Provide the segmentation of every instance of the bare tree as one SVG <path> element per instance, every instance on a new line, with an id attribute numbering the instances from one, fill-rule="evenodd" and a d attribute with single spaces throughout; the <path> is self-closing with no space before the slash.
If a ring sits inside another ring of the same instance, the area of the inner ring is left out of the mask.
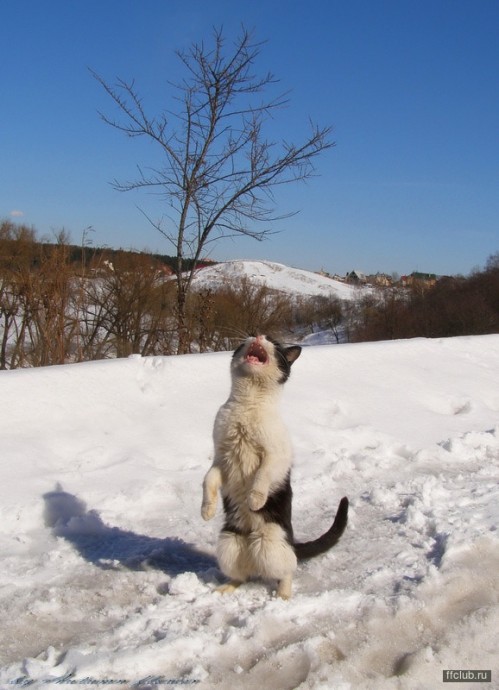
<path id="1" fill-rule="evenodd" d="M 167 201 L 169 210 L 160 221 L 147 218 L 174 247 L 176 257 L 177 293 L 178 352 L 189 350 L 189 336 L 186 320 L 186 300 L 197 264 L 207 244 L 223 237 L 245 235 L 260 241 L 272 231 L 271 222 L 291 215 L 276 214 L 273 193 L 275 186 L 309 178 L 314 172 L 313 162 L 318 154 L 334 145 L 330 139 L 331 127 L 319 127 L 312 123 L 309 135 L 299 144 L 283 141 L 278 143 L 267 139 L 263 127 L 287 101 L 286 96 L 268 97 L 264 93 L 277 82 L 270 72 L 260 78 L 252 73 L 262 45 L 254 41 L 251 33 L 244 29 L 232 45 L 227 44 L 221 30 L 214 30 L 212 46 L 194 43 L 188 51 L 177 53 L 186 71 L 186 78 L 174 87 L 176 91 L 177 111 L 164 110 L 157 116 L 148 115 L 133 81 L 119 80 L 112 86 L 97 74 L 93 73 L 118 108 L 117 119 L 100 114 L 105 122 L 130 137 L 144 137 L 152 141 L 161 152 L 163 165 L 157 168 L 138 168 L 138 179 L 126 182 L 115 181 L 115 189 L 126 191 L 147 188 L 162 194 Z M 184 272 L 186 259 L 193 260 L 188 271 Z"/>

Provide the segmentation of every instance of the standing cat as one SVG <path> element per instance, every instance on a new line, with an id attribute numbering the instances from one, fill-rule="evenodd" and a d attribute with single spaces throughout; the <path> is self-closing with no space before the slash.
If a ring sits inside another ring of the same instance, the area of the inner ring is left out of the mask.
<path id="1" fill-rule="evenodd" d="M 278 579 L 278 595 L 286 599 L 291 596 L 292 577 L 298 560 L 312 557 L 328 550 L 338 541 L 347 524 L 348 501 L 346 497 L 341 500 L 335 519 L 330 529 L 315 541 L 299 544 L 294 541 L 291 519 L 292 495 L 290 476 L 292 453 L 288 434 L 279 414 L 278 403 L 282 385 L 289 378 L 291 366 L 301 353 L 300 346 L 285 347 L 265 336 L 249 337 L 234 353 L 231 364 L 232 387 L 228 400 L 218 411 L 214 426 L 215 458 L 205 477 L 203 487 L 202 517 L 207 521 L 215 516 L 219 488 L 221 490 L 225 515 L 225 523 L 219 538 L 217 553 L 220 569 L 232 580 L 219 591 L 232 591 L 251 576 Z"/>

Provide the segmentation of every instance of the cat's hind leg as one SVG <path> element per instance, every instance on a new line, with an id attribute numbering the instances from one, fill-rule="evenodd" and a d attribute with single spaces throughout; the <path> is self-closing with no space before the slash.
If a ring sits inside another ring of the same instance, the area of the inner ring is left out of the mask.
<path id="1" fill-rule="evenodd" d="M 251 568 L 250 556 L 247 537 L 227 530 L 223 530 L 219 537 L 217 548 L 217 557 L 220 568 L 225 575 L 230 578 L 230 582 L 220 587 L 216 590 L 225 593 L 229 593 L 235 591 L 241 584 L 245 582 L 252 573 Z"/>
<path id="2" fill-rule="evenodd" d="M 290 544 L 282 527 L 275 523 L 267 523 L 260 529 L 252 533 L 249 538 L 251 560 L 254 565 L 255 573 L 267 579 L 277 579 L 279 583 L 277 592 L 278 596 L 284 599 L 290 598 L 291 594 L 293 574 L 297 566 L 297 560 L 293 548 Z"/>

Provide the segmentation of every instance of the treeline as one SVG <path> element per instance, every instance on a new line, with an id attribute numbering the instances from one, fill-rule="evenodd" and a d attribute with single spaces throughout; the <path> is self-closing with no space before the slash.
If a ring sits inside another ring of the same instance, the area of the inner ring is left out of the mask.
<path id="1" fill-rule="evenodd" d="M 164 280 L 157 261 L 146 255 L 123 252 L 116 253 L 113 262 L 107 259 L 88 261 L 75 262 L 73 249 L 65 233 L 60 233 L 55 244 L 38 243 L 34 229 L 6 222 L 0 224 L 0 369 L 65 363 L 110 357 L 121 357 L 135 352 L 168 350 L 164 316 L 168 312 L 172 286 Z"/>
<path id="2" fill-rule="evenodd" d="M 34 229 L 6 221 L 0 224 L 0 370 L 139 355 L 174 355 L 178 350 L 176 280 L 170 276 L 161 257 L 131 252 L 115 251 L 111 254 L 90 248 L 78 255 L 63 231 L 52 244 L 38 241 Z M 386 288 L 368 292 L 359 290 L 359 299 L 345 303 L 332 297 L 295 298 L 245 280 L 221 284 L 215 289 L 193 290 L 188 295 L 185 325 L 191 353 L 232 349 L 248 334 L 265 332 L 289 341 L 296 340 L 314 331 L 329 330 L 338 343 L 423 336 L 434 337 L 499 332 L 499 253 L 490 258 L 485 269 L 466 278 L 446 278 L 432 287 L 415 284 L 409 288 Z"/>
<path id="3" fill-rule="evenodd" d="M 448 277 L 440 279 L 431 287 L 416 283 L 406 290 L 391 288 L 378 291 L 363 297 L 355 306 L 355 314 L 349 330 L 351 342 L 423 337 L 431 338 L 499 333 L 499 252 L 489 257 L 484 270 L 476 271 L 467 277 Z"/>
<path id="4" fill-rule="evenodd" d="M 67 246 L 67 260 L 77 273 L 84 266 L 88 271 L 99 267 L 106 261 L 112 264 L 117 261 L 122 260 L 123 255 L 143 255 L 145 252 L 137 252 L 132 250 L 116 249 L 105 247 L 94 247 L 84 241 L 81 245 L 72 245 L 64 232 L 55 237 L 55 242 L 38 241 L 38 251 L 32 253 L 31 258 L 32 262 L 32 268 L 36 268 L 44 258 L 54 251 L 56 247 L 60 245 L 62 235 Z M 36 230 L 23 225 L 17 225 L 9 221 L 2 221 L 0 225 L 0 234 L 1 250 L 0 261 L 5 265 L 11 257 L 15 257 L 18 252 L 16 245 L 19 236 L 26 236 L 32 234 L 34 241 L 36 237 Z M 172 273 L 176 273 L 176 257 L 166 255 L 147 252 L 147 256 L 159 266 L 166 267 Z M 192 260 L 184 259 L 185 270 L 190 270 L 193 264 Z"/>
<path id="5" fill-rule="evenodd" d="M 164 262 L 152 255 L 120 251 L 77 254 L 63 231 L 54 243 L 38 242 L 34 229 L 6 221 L 0 224 L 0 369 L 42 366 L 140 354 L 144 356 L 175 354 L 178 348 L 178 333 L 176 315 L 176 280 L 165 273 Z M 231 349 L 242 337 L 260 330 L 286 337 L 299 324 L 301 328 L 311 328 L 317 319 L 318 307 L 310 301 L 298 302 L 270 290 L 264 286 L 253 286 L 246 280 L 238 284 L 226 283 L 214 290 L 192 291 L 188 296 L 186 326 L 192 353 Z"/>

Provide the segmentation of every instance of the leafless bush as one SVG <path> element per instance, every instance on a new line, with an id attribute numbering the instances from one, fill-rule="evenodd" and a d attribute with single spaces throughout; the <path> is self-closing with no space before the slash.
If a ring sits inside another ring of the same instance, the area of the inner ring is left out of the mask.
<path id="1" fill-rule="evenodd" d="M 20 366 L 36 366 L 61 363 L 65 361 L 76 325 L 69 315 L 69 307 L 71 296 L 71 274 L 69 270 L 66 237 L 64 233 L 60 233 L 54 246 L 49 250 L 35 241 L 35 231 L 24 226 L 17 227 L 5 221 L 0 232 L 3 260 L 1 268 L 0 312 L 2 316 L 3 326 L 0 368 L 12 368 Z"/>
<path id="2" fill-rule="evenodd" d="M 113 263 L 103 266 L 98 276 L 87 282 L 85 289 L 85 313 L 82 319 L 83 329 L 80 337 L 85 345 L 84 349 L 94 348 L 96 357 L 109 356 L 124 357 L 134 353 L 144 355 L 169 354 L 173 351 L 174 327 L 172 319 L 174 299 L 174 284 L 166 280 L 155 264 L 147 255 L 124 254 Z"/>
<path id="3" fill-rule="evenodd" d="M 344 320 L 344 308 L 340 300 L 332 295 L 316 295 L 318 296 L 304 297 L 295 300 L 294 319 L 295 325 L 300 329 L 307 332 L 312 333 L 316 331 L 328 330 L 332 332 L 336 338 L 336 342 L 340 342 L 341 330 Z"/>
<path id="4" fill-rule="evenodd" d="M 158 264 L 148 256 L 122 252 L 113 264 L 104 261 L 90 272 L 85 266 L 75 266 L 70 259 L 70 246 L 66 235 L 60 232 L 55 245 L 38 243 L 34 230 L 6 222 L 0 226 L 0 369 L 28 366 L 38 366 L 112 357 L 120 357 L 135 353 L 145 355 L 170 353 L 174 351 L 174 284 L 166 279 Z"/>
<path id="5" fill-rule="evenodd" d="M 272 334 L 277 337 L 284 337 L 290 333 L 293 325 L 293 301 L 289 296 L 272 290 L 264 285 L 255 285 L 245 277 L 236 283 L 226 283 L 216 290 L 205 291 L 191 296 L 189 312 L 193 339 L 199 345 L 201 350 L 225 350 L 234 348 L 241 340 L 249 335 L 259 333 Z"/>

